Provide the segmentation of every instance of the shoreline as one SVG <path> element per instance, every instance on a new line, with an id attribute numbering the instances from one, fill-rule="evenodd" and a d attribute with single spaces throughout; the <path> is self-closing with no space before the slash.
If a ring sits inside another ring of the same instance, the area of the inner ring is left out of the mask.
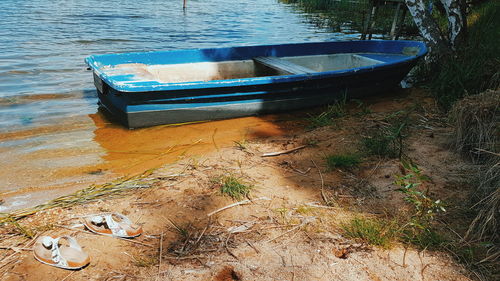
<path id="1" fill-rule="evenodd" d="M 92 202 L 45 210 L 17 221 L 21 227 L 34 235 L 69 234 L 77 238 L 92 257 L 92 263 L 88 268 L 72 273 L 37 263 L 27 251 L 21 251 L 15 261 L 4 261 L 1 273 L 6 280 L 18 280 L 18 273 L 23 273 L 25 279 L 35 278 L 34 271 L 67 280 L 102 279 L 120 276 L 150 280 L 158 278 L 205 280 L 226 280 L 227 275 L 240 278 L 264 280 L 287 277 L 301 280 L 312 276 L 319 280 L 399 279 L 403 276 L 414 279 L 468 280 L 472 273 L 459 264 L 447 253 L 437 250 L 421 250 L 417 246 L 395 241 L 386 246 L 374 246 L 360 239 L 349 238 L 344 229 L 346 224 L 359 217 L 370 219 L 399 218 L 411 211 L 394 185 L 394 175 L 401 174 L 401 167 L 398 160 L 364 156 L 358 167 L 331 169 L 326 165 L 325 156 L 331 153 L 354 152 L 359 149 L 359 138 L 367 133 L 367 128 L 380 125 L 386 117 L 419 103 L 421 107 L 415 112 L 416 122 L 408 139 L 406 151 L 433 180 L 428 185 L 433 195 L 450 203 L 459 202 L 465 194 L 457 195 L 454 188 L 463 188 L 462 184 L 451 189 L 446 174 L 463 168 L 462 159 L 444 148 L 448 132 L 428 95 L 419 90 L 409 89 L 395 95 L 363 100 L 361 107 L 352 102 L 346 107 L 349 114 L 335 120 L 332 125 L 307 130 L 305 121 L 289 121 L 291 127 L 298 128 L 280 135 L 243 141 L 229 145 L 218 144 L 218 149 L 201 154 L 194 154 L 179 161 L 148 172 L 143 179 L 150 184 L 150 188 L 140 188 L 110 197 L 100 197 Z M 81 216 L 91 213 L 112 211 L 123 213 L 143 226 L 145 233 L 132 243 L 91 234 L 83 229 L 73 229 Z M 223 175 L 231 175 L 251 185 L 250 198 L 270 198 L 226 209 L 209 218 L 208 214 L 240 201 L 222 195 L 215 180 Z M 0 228 L 0 233 L 5 245 L 29 245 L 31 240 L 22 235 L 4 236 L 9 233 L 16 233 L 16 228 L 9 224 Z M 303 146 L 304 148 L 273 157 L 261 157 L 263 153 L 279 152 Z M 173 227 L 172 223 L 185 230 L 190 235 L 184 237 Z M 230 227 L 247 229 L 240 233 L 229 232 Z M 314 116 L 318 110 L 308 111 L 309 116 Z M 14 253 L 8 250 L 0 250 L 6 254 Z"/>

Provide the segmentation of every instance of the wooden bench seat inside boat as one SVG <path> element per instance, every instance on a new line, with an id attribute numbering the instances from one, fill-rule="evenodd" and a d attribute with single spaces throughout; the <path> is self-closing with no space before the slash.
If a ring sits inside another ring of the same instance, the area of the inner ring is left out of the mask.
<path id="1" fill-rule="evenodd" d="M 316 71 L 282 59 L 275 57 L 265 57 L 261 56 L 253 58 L 254 62 L 258 64 L 266 66 L 284 74 L 298 75 L 299 74 L 306 74 L 316 72 Z"/>

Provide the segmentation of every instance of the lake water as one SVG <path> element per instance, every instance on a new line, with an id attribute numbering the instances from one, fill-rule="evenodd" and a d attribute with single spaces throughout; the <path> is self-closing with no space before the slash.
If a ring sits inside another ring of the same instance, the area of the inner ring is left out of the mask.
<path id="1" fill-rule="evenodd" d="M 311 19 L 301 14 L 292 6 L 273 0 L 188 0 L 187 10 L 183 11 L 181 0 L 0 0 L 0 195 L 5 201 L 0 207 L 1 212 L 41 202 L 62 193 L 109 179 L 117 175 L 132 173 L 130 169 L 120 172 L 123 167 L 139 161 L 135 166 L 146 167 L 139 159 L 153 150 L 159 153 L 174 143 L 168 139 L 174 129 L 178 136 L 185 135 L 185 145 L 192 143 L 205 132 L 217 131 L 234 139 L 244 137 L 252 128 L 265 127 L 265 131 L 278 129 L 270 125 L 263 125 L 267 120 L 255 119 L 189 126 L 180 129 L 158 128 L 130 131 L 110 123 L 98 112 L 97 101 L 91 75 L 82 61 L 87 56 L 93 54 L 229 46 L 354 39 L 359 38 L 359 34 L 350 30 L 334 33 L 311 23 Z M 163 146 L 157 144 L 152 148 L 150 141 L 163 140 Z M 156 157 L 157 162 L 167 160 Z"/>

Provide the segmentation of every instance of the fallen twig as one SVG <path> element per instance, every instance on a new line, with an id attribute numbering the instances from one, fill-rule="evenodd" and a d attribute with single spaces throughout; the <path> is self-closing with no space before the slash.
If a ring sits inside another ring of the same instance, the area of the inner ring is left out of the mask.
<path id="1" fill-rule="evenodd" d="M 324 191 L 324 180 L 320 169 L 317 165 L 314 160 L 311 159 L 312 162 L 318 171 L 319 175 L 320 175 L 321 183 L 321 196 L 323 200 L 324 200 L 327 205 L 329 202 Z"/>
<path id="2" fill-rule="evenodd" d="M 276 152 L 266 153 L 262 154 L 261 157 L 269 157 L 276 156 L 289 153 L 305 148 L 308 145 L 302 145 L 300 146 L 286 150 Z"/>
<path id="3" fill-rule="evenodd" d="M 224 210 L 237 206 L 247 204 L 260 200 L 271 200 L 270 198 L 266 197 L 262 197 L 258 198 L 250 200 L 245 200 L 234 203 L 221 208 L 207 214 L 208 218 L 209 217 Z"/>
<path id="4" fill-rule="evenodd" d="M 309 169 L 308 167 L 306 171 L 302 171 L 298 169 L 291 166 L 292 169 L 297 172 L 303 175 L 307 174 L 311 169 L 309 166 Z"/>
<path id="5" fill-rule="evenodd" d="M 498 153 L 497 153 L 483 149 L 479 148 L 474 148 L 475 150 L 479 152 L 483 152 L 491 154 L 496 156 L 500 156 L 500 154 Z"/>

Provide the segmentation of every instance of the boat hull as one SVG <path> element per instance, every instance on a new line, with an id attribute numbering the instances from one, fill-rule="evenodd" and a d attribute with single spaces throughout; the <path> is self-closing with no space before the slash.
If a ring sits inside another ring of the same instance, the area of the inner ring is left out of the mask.
<path id="1" fill-rule="evenodd" d="M 328 104 L 345 96 L 349 98 L 357 98 L 376 94 L 396 86 L 407 74 L 416 63 L 416 59 L 406 60 L 396 63 L 388 63 L 375 67 L 361 69 L 357 71 L 332 71 L 309 75 L 290 75 L 271 80 L 267 83 L 241 83 L 237 85 L 221 80 L 214 83 L 207 83 L 202 87 L 176 87 L 172 89 L 152 90 L 128 92 L 118 89 L 97 74 L 94 77 L 100 103 L 104 107 L 123 124 L 130 128 L 135 128 L 165 124 L 175 124 L 231 118 L 286 111 Z M 285 79 L 288 77 L 295 78 L 295 76 L 303 79 Z"/>

